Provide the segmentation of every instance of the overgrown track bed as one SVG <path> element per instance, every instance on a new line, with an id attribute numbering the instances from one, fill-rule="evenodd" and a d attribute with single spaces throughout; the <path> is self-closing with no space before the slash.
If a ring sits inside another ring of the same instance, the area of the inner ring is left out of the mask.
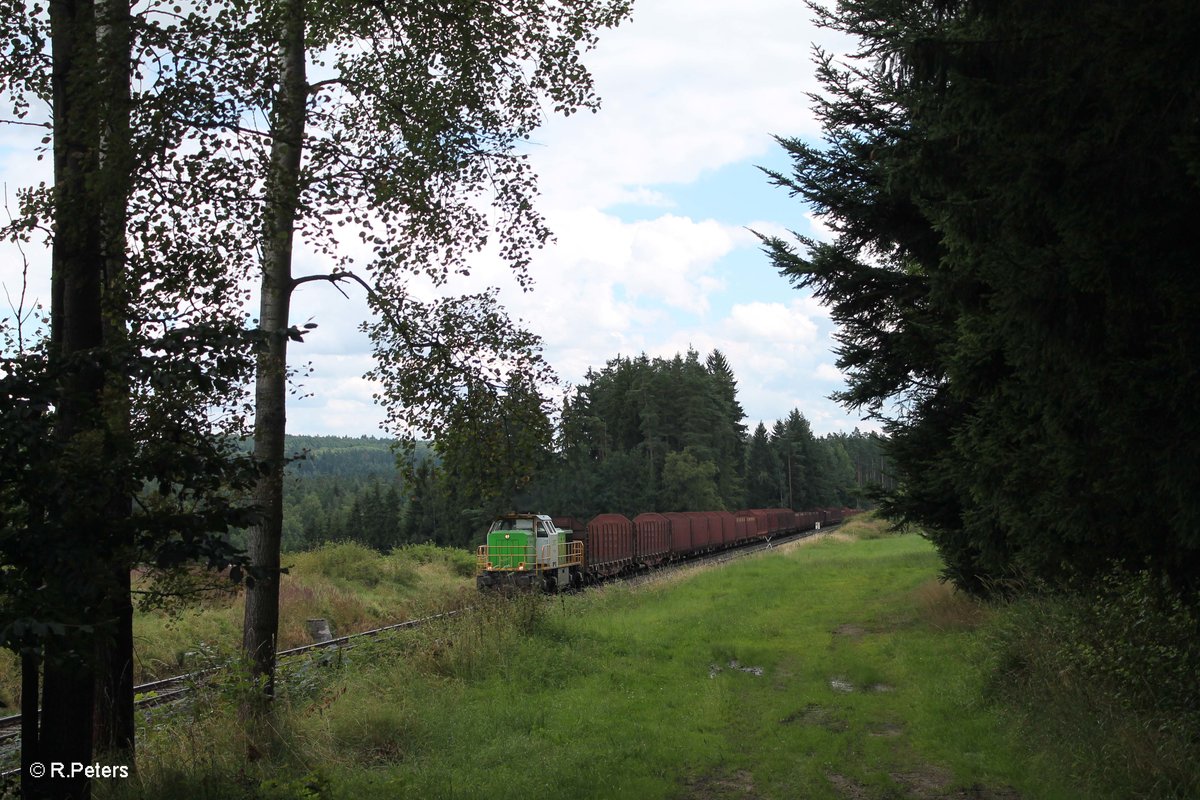
<path id="1" fill-rule="evenodd" d="M 141 684 L 134 688 L 135 697 L 134 706 L 139 710 L 177 702 L 185 698 L 195 686 L 205 683 L 225 667 L 216 667 Z M 327 648 L 352 647 L 355 640 L 402 629 L 415 628 L 432 621 L 455 616 L 463 612 L 459 609 L 393 624 L 321 642 L 301 646 L 277 652 L 277 658 L 284 659 Z M 19 761 L 22 716 L 19 714 L 0 718 L 0 776 L 0 780 L 10 780 L 19 773 L 19 767 L 13 767 Z"/>

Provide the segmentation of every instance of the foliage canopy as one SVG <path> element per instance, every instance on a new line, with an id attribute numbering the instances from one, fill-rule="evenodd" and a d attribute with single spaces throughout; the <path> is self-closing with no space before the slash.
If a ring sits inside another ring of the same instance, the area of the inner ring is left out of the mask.
<path id="1" fill-rule="evenodd" d="M 1017 573 L 1058 581 L 1073 573 L 1096 574 L 1114 559 L 1136 568 L 1145 565 L 1193 592 L 1200 584 L 1200 465 L 1197 460 L 1200 337 L 1192 319 L 1200 292 L 1194 224 L 1200 209 L 1200 99 L 1192 89 L 1200 74 L 1190 43 L 1200 26 L 1200 9 L 1188 2 L 917 2 L 848 0 L 821 12 L 823 24 L 858 37 L 861 50 L 847 65 L 819 53 L 818 70 L 825 91 L 815 100 L 824 131 L 823 145 L 781 138 L 794 163 L 792 174 L 770 173 L 772 180 L 814 206 L 837 233 L 833 242 L 764 240 L 776 267 L 829 304 L 840 327 L 839 364 L 851 377 L 841 400 L 885 418 L 902 484 L 885 505 L 897 519 L 924 525 L 945 559 L 947 575 L 964 587 L 983 592 Z"/>

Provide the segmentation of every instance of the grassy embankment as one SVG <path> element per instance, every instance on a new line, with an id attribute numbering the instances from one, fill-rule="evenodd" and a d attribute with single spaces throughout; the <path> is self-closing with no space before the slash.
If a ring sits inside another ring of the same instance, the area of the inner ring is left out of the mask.
<path id="1" fill-rule="evenodd" d="M 304 624 L 311 618 L 328 619 L 337 637 L 457 606 L 473 598 L 474 556 L 464 551 L 417 545 L 400 548 L 385 556 L 358 544 L 327 544 L 310 552 L 284 553 L 283 562 L 290 569 L 281 586 L 279 648 L 286 649 L 312 642 Z M 136 682 L 141 683 L 227 662 L 234 656 L 241 640 L 245 598 L 240 592 L 209 592 L 185 609 L 177 606 L 170 612 L 161 609 L 135 613 Z M 0 650 L 0 702 L 15 714 L 19 706 L 20 673 L 14 654 Z"/>
<path id="2" fill-rule="evenodd" d="M 294 666 L 283 683 L 277 747 L 264 758 L 247 766 L 230 697 L 236 690 L 200 698 L 190 709 L 158 713 L 148 721 L 138 778 L 105 789 L 147 797 L 523 798 L 703 798 L 1078 797 L 1055 759 L 1033 755 L 996 710 L 981 700 L 990 660 L 979 653 L 981 610 L 934 580 L 938 564 L 930 545 L 915 536 L 882 537 L 867 524 L 868 539 L 850 543 L 848 532 L 630 590 L 620 585 L 571 597 L 481 601 L 474 612 L 437 626 L 379 640 L 351 650 L 330 667 Z"/>
<path id="3" fill-rule="evenodd" d="M 279 650 L 311 643 L 305 621 L 314 618 L 328 619 L 336 637 L 423 615 L 462 604 L 473 585 L 474 557 L 468 552 L 417 544 L 396 549 L 386 556 L 354 543 L 327 544 L 311 551 L 284 554 L 282 563 L 290 569 L 280 588 Z M 139 614 L 135 620 L 135 636 L 140 668 L 146 676 L 176 675 L 207 656 L 203 651 L 216 651 L 221 659 L 230 656 L 241 642 L 245 596 L 234 593 L 207 599 L 198 607 L 173 614 L 158 612 Z"/>

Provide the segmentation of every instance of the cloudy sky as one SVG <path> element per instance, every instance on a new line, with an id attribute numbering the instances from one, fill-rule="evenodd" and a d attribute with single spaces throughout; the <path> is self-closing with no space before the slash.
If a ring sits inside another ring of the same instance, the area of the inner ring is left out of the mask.
<path id="1" fill-rule="evenodd" d="M 600 113 L 549 119 L 530 148 L 540 178 L 541 206 L 557 240 L 530 267 L 535 291 L 523 294 L 495 261 L 481 255 L 470 277 L 455 282 L 461 292 L 499 285 L 507 308 L 545 339 L 545 355 L 564 383 L 578 383 L 589 367 L 599 368 L 618 354 L 668 357 L 691 346 L 704 354 L 716 347 L 724 351 L 736 374 L 748 424 L 768 423 L 799 407 L 818 433 L 870 427 L 826 398 L 842 385 L 831 351 L 832 326 L 824 309 L 774 272 L 750 230 L 775 233 L 791 230 L 818 237 L 823 232 L 804 206 L 769 185 L 757 166 L 786 169 L 787 163 L 771 134 L 816 139 L 819 133 L 806 93 L 816 90 L 810 45 L 843 52 L 847 44 L 813 26 L 807 8 L 797 0 L 637 0 L 631 21 L 606 35 L 588 60 L 604 103 Z M 314 371 L 302 385 L 307 398 L 289 404 L 288 432 L 377 436 L 383 413 L 372 403 L 372 386 L 361 377 L 370 365 L 369 345 L 355 329 L 367 312 L 360 295 L 347 300 L 326 284 L 301 286 L 293 304 L 293 322 L 315 321 L 320 327 L 292 350 L 294 363 L 311 362 Z M 39 176 L 20 131 L 0 130 L 0 167 L 8 191 Z M 20 286 L 20 262 L 7 248 L 0 257 L 0 278 L 13 299 Z M 34 253 L 30 289 L 46 294 L 45 259 Z M 316 256 L 303 255 L 295 262 L 297 275 L 329 271 Z"/>

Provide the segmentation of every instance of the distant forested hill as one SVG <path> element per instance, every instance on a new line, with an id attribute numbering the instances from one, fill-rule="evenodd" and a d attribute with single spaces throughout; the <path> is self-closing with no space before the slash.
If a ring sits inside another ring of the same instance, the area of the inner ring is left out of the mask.
<path id="1" fill-rule="evenodd" d="M 396 453 L 393 449 L 394 440 L 366 436 L 354 437 L 332 436 L 296 436 L 290 435 L 285 438 L 285 451 L 291 454 L 305 453 L 304 458 L 296 461 L 289 466 L 289 474 L 304 478 L 329 477 L 364 479 L 394 479 L 397 469 Z M 428 451 L 424 444 L 419 444 L 417 454 L 419 460 L 423 460 Z"/>
<path id="2" fill-rule="evenodd" d="M 402 530 L 403 514 L 407 501 L 393 440 L 374 437 L 310 436 L 288 436 L 285 441 L 285 452 L 303 456 L 289 465 L 285 482 L 283 533 L 285 550 L 305 549 L 327 541 L 352 540 L 386 551 L 405 542 Z M 430 457 L 428 444 L 418 443 L 415 455 L 418 465 Z"/>

